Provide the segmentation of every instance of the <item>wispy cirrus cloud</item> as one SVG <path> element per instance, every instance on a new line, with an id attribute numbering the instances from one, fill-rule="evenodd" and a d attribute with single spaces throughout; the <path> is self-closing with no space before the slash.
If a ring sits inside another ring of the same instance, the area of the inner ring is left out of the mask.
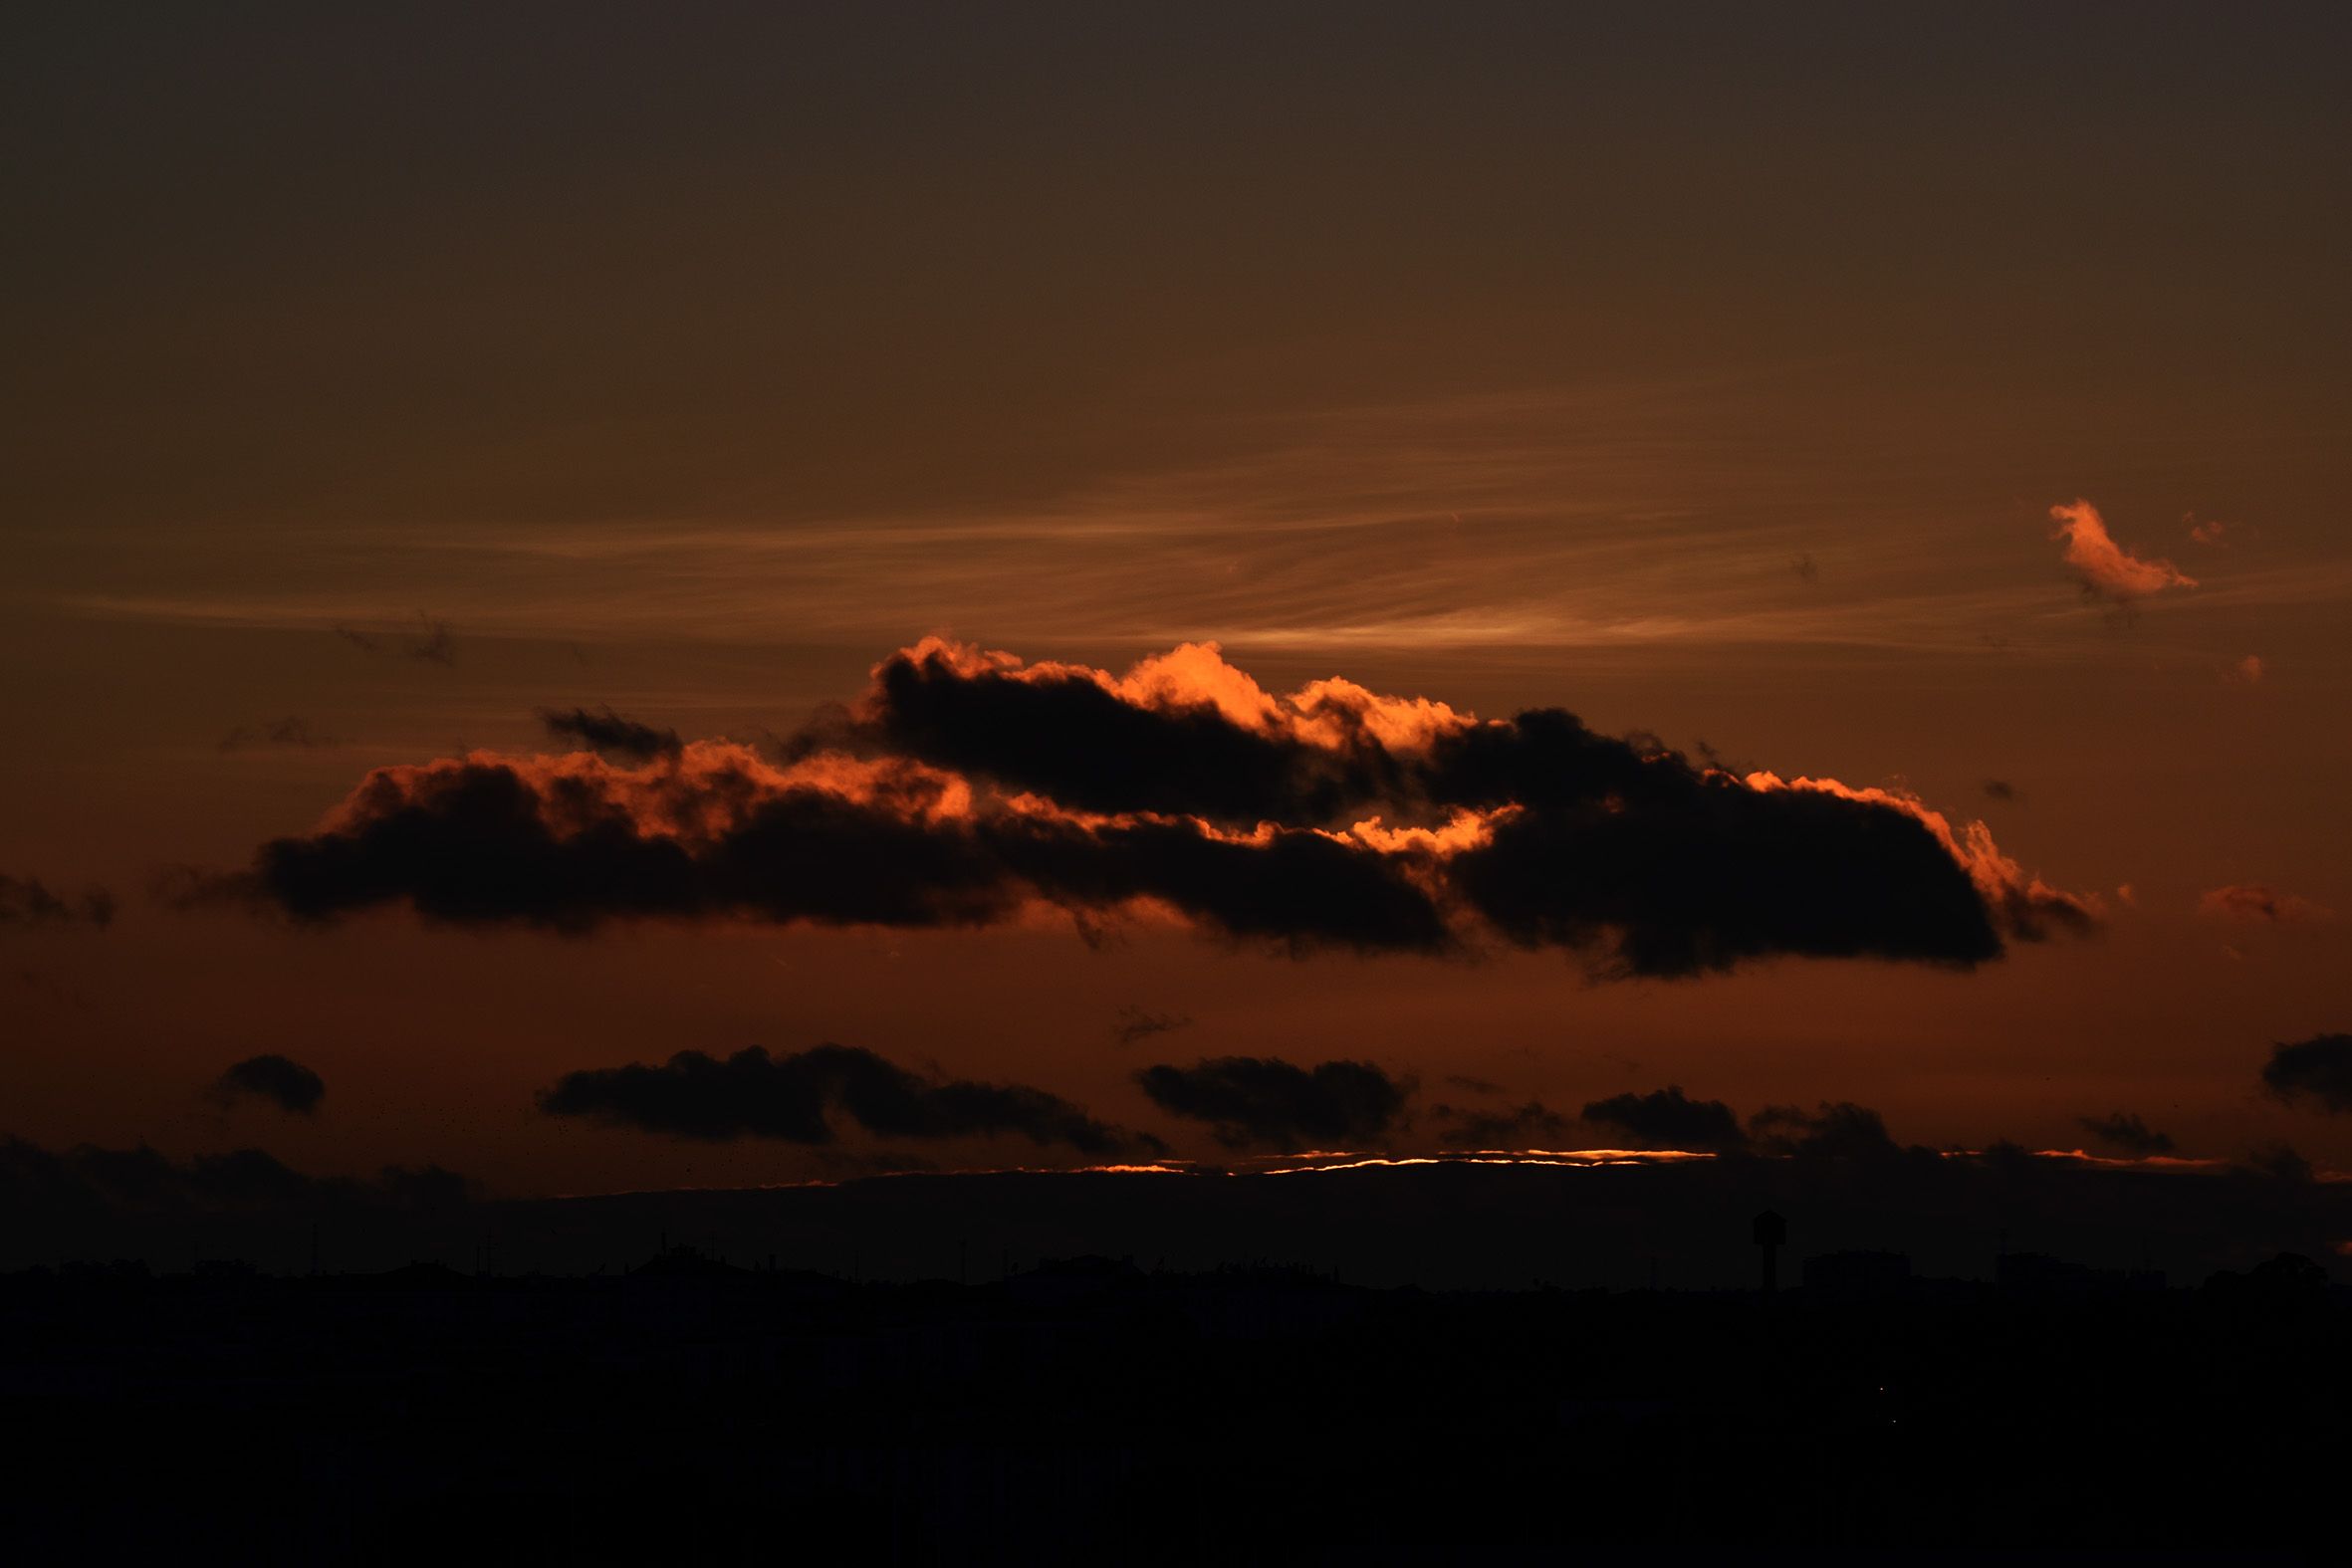
<path id="1" fill-rule="evenodd" d="M 813 512 L 704 508 L 646 519 L 342 525 L 337 554 L 290 550 L 287 533 L 259 523 L 208 529 L 195 545 L 141 534 L 109 556 L 149 562 L 136 570 L 83 566 L 50 595 L 86 612 L 203 623 L 343 627 L 381 652 L 421 638 L 379 618 L 383 602 L 432 602 L 485 638 L 664 637 L 870 647 L 915 626 L 974 625 L 1028 645 L 1138 648 L 1209 639 L 1251 649 L 1487 654 L 1502 649 L 1598 648 L 1697 658 L 1717 650 L 1878 648 L 1944 656 L 1979 655 L 1990 635 L 2021 654 L 2081 660 L 2114 656 L 2053 605 L 2020 550 L 1992 546 L 1983 509 L 1929 497 L 1888 507 L 1899 485 L 1854 486 L 1852 442 L 1809 453 L 1709 434 L 1772 372 L 1481 391 L 1405 402 L 1350 404 L 1239 421 L 1211 442 L 1179 452 L 1135 452 L 1030 497 Z M 2341 559 L 2231 572 L 2195 597 L 2283 606 L 2342 594 L 2352 563 Z M 1941 450 L 1888 459 L 1948 470 L 1962 455 Z M 1807 560 L 1835 565 L 1803 577 Z"/>
<path id="2" fill-rule="evenodd" d="M 1190 1026 L 1193 1020 L 1188 1014 L 1153 1011 L 1136 1005 L 1120 1007 L 1111 1031 L 1112 1037 L 1119 1045 L 1132 1045 L 1146 1039 Z"/>
<path id="3" fill-rule="evenodd" d="M 684 746 L 675 729 L 660 728 L 620 716 L 607 705 L 593 712 L 584 707 L 540 710 L 539 716 L 545 731 L 555 740 L 575 743 L 583 748 L 624 762 L 640 764 L 679 756 Z"/>
<path id="4" fill-rule="evenodd" d="M 455 663 L 455 640 L 449 623 L 418 611 L 415 628 L 385 631 L 364 630 L 338 619 L 330 628 L 340 639 L 370 657 L 394 654 L 422 662 L 448 666 Z"/>
<path id="5" fill-rule="evenodd" d="M 322 731 L 309 719 L 299 716 L 287 716 L 264 724 L 236 727 L 218 743 L 221 752 L 234 752 L 267 747 L 287 747 L 309 749 L 329 748 L 342 744 L 337 738 Z"/>
<path id="6" fill-rule="evenodd" d="M 2334 911 L 2316 901 L 2260 883 L 2226 885 L 2201 893 L 2198 903 L 2199 913 L 2211 917 L 2275 925 L 2308 923 L 2333 919 Z"/>
<path id="7" fill-rule="evenodd" d="M 91 888 L 78 895 L 60 892 L 38 878 L 0 873 L 0 926 L 59 926 L 86 925 L 102 931 L 113 923 L 117 907 L 113 894 L 104 888 Z"/>

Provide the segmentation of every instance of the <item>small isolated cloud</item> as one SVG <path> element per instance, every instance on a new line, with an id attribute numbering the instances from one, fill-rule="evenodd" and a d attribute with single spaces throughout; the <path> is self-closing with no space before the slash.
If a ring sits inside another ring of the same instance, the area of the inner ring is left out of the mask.
<path id="1" fill-rule="evenodd" d="M 446 666 L 454 663 L 454 646 L 450 628 L 446 622 L 429 618 L 419 612 L 419 632 L 402 639 L 402 651 L 410 658 Z"/>
<path id="2" fill-rule="evenodd" d="M 1695 1150 L 1735 1148 L 1745 1142 L 1735 1113 L 1722 1101 L 1689 1099 L 1677 1084 L 1643 1095 L 1625 1093 L 1585 1104 L 1581 1113 L 1583 1121 L 1618 1131 L 1638 1144 Z"/>
<path id="3" fill-rule="evenodd" d="M 1814 1112 L 1787 1106 L 1766 1107 L 1751 1118 L 1750 1129 L 1758 1147 L 1768 1152 L 1808 1158 L 1872 1159 L 1899 1152 L 1877 1111 L 1849 1102 L 1822 1102 Z"/>
<path id="4" fill-rule="evenodd" d="M 2051 507 L 2050 515 L 2059 525 L 2051 537 L 2066 540 L 2063 559 L 2079 575 L 2087 592 L 2120 602 L 2150 595 L 2170 586 L 2193 587 L 2197 582 L 2166 560 L 2142 560 L 2113 540 L 2096 508 L 2080 498 L 2072 504 Z"/>
<path id="5" fill-rule="evenodd" d="M 2079 1119 L 2078 1126 L 2098 1140 L 2129 1155 L 2141 1158 L 2171 1154 L 2176 1150 L 2175 1141 L 2167 1134 L 2147 1127 L 2139 1116 L 2118 1111 L 2104 1117 L 2086 1116 Z"/>
<path id="6" fill-rule="evenodd" d="M 2291 1104 L 2308 1102 L 2331 1113 L 2352 1113 L 2352 1034 L 2333 1033 L 2291 1043 L 2275 1043 L 2271 1058 L 2261 1072 L 2266 1089 L 2280 1101 Z"/>
<path id="7" fill-rule="evenodd" d="M 2210 547 L 2226 548 L 2225 537 L 2229 527 L 2221 521 L 2199 521 L 2193 512 L 2183 516 L 2189 536 L 2193 542 Z"/>
<path id="8" fill-rule="evenodd" d="M 232 752 L 262 747 L 324 748 L 340 744 L 335 737 L 322 733 L 308 718 L 289 716 L 257 726 L 239 726 L 219 741 L 219 751 Z"/>
<path id="9" fill-rule="evenodd" d="M 91 888 L 78 897 L 58 892 L 37 878 L 14 876 L 0 872 L 0 926 L 62 926 L 85 924 L 103 930 L 111 924 L 117 908 L 113 894 L 102 888 Z"/>
<path id="10" fill-rule="evenodd" d="M 1135 1004 L 1119 1008 L 1111 1032 L 1114 1039 L 1119 1045 L 1133 1045 L 1144 1039 L 1187 1027 L 1194 1021 L 1186 1014 L 1152 1012 Z"/>
<path id="11" fill-rule="evenodd" d="M 1503 1085 L 1471 1075 L 1459 1074 L 1447 1074 L 1443 1081 L 1449 1086 L 1467 1093 L 1483 1095 L 1499 1095 L 1506 1092 Z"/>
<path id="12" fill-rule="evenodd" d="M 1210 1124 L 1215 1138 L 1226 1147 L 1270 1146 L 1292 1150 L 1350 1147 L 1380 1140 L 1402 1121 L 1410 1084 L 1394 1080 L 1372 1063 L 1344 1060 L 1327 1061 L 1309 1070 L 1279 1060 L 1236 1056 L 1201 1060 L 1189 1068 L 1162 1063 L 1137 1072 L 1136 1081 L 1157 1106 L 1173 1115 Z"/>
<path id="13" fill-rule="evenodd" d="M 1513 1109 L 1501 1111 L 1454 1111 L 1451 1107 L 1437 1106 L 1438 1115 L 1449 1118 L 1440 1129 L 1445 1144 L 1457 1148 L 1501 1150 L 1544 1146 L 1557 1147 L 1569 1137 L 1571 1120 L 1532 1100 Z"/>
<path id="14" fill-rule="evenodd" d="M 2225 670 L 2225 680 L 2233 684 L 2252 685 L 2260 682 L 2264 675 L 2264 662 L 2258 655 L 2248 654 Z"/>
<path id="15" fill-rule="evenodd" d="M 2012 784 L 2006 781 L 1998 779 L 1990 779 L 1983 783 L 1983 791 L 1990 798 L 2002 801 L 2014 801 L 2019 797 L 2018 792 Z"/>
<path id="16" fill-rule="evenodd" d="M 679 1051 L 661 1066 L 638 1064 L 571 1072 L 539 1096 L 540 1109 L 551 1115 L 587 1117 L 651 1132 L 711 1142 L 752 1136 L 810 1145 L 827 1145 L 835 1139 L 834 1116 L 842 1117 L 881 1138 L 937 1139 L 1017 1133 L 1040 1145 L 1060 1144 L 1093 1156 L 1159 1150 L 1158 1141 L 1100 1122 L 1072 1103 L 1032 1086 L 923 1077 L 865 1049 L 826 1043 L 781 1056 L 753 1046 L 723 1060 L 696 1050 Z"/>
<path id="17" fill-rule="evenodd" d="M 2331 919 L 2334 911 L 2310 899 L 2281 891 L 2266 884 L 2234 884 L 2210 890 L 2199 896 L 2199 913 L 2224 919 L 2274 924 L 2296 924 Z"/>
<path id="18" fill-rule="evenodd" d="M 325 1082 L 315 1071 L 283 1055 L 271 1053 L 251 1057 L 233 1064 L 212 1084 L 211 1096 L 224 1106 L 249 1098 L 266 1101 L 291 1114 L 313 1114 L 325 1094 Z"/>
<path id="19" fill-rule="evenodd" d="M 455 650 L 450 625 L 419 612 L 415 615 L 416 630 L 384 633 L 364 631 L 339 622 L 332 629 L 335 635 L 368 656 L 396 654 L 417 660 L 447 666 L 453 665 Z"/>
<path id="20" fill-rule="evenodd" d="M 679 757 L 684 744 L 675 730 L 655 727 L 620 716 L 607 706 L 593 712 L 580 706 L 567 710 L 541 709 L 538 716 L 550 737 L 569 742 L 611 759 L 640 764 Z"/>

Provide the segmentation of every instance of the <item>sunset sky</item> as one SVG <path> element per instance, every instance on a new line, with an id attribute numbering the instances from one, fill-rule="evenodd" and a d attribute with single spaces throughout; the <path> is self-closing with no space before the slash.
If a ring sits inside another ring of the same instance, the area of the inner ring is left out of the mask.
<path id="1" fill-rule="evenodd" d="M 1867 1105 L 1903 1143 L 2123 1152 L 2081 1125 L 2120 1112 L 2217 1161 L 2284 1141 L 2323 1171 L 2352 1171 L 2352 1041 L 2310 1093 L 2264 1087 L 2276 1046 L 2352 1032 L 2352 11 L 2328 5 L 153 6 L 77 3 L 17 13 L 0 56 L 10 225 L 0 534 L 0 1130 L 45 1147 L 262 1148 L 309 1173 L 438 1164 L 512 1196 L 799 1181 L 882 1169 L 1230 1157 L 1229 1127 L 1149 1071 L 1229 1057 L 1369 1064 L 1404 1096 L 1366 1149 L 1437 1150 L 1470 1115 L 1543 1107 L 1512 1147 L 1616 1147 L 1584 1105 L 1673 1086 L 1734 1109 Z M 821 1133 L 620 1125 L 610 1069 L 759 1047 L 813 1075 Z M 862 1059 L 795 1056 L 829 1042 L 894 1063 L 914 1111 L 863 1115 Z M 280 1055 L 325 1083 L 304 1093 L 219 1081 L 233 1063 Z M 1036 1091 L 1012 1113 L 961 1114 L 974 1083 Z M 1551 801 L 1565 735 L 1597 771 Z"/>

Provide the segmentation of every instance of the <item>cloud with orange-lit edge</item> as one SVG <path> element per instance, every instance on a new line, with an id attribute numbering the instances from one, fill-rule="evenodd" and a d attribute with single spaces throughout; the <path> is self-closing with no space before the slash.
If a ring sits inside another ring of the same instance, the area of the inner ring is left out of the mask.
<path id="1" fill-rule="evenodd" d="M 2051 538 L 2064 541 L 2063 560 L 2075 571 L 2087 594 L 2119 603 L 2140 599 L 2174 587 L 2195 587 L 2198 582 L 2167 560 L 2142 558 L 2112 539 L 2100 511 L 2086 500 L 2051 507 L 2050 516 L 2057 526 Z"/>
<path id="2" fill-rule="evenodd" d="M 635 767 L 589 751 L 525 757 L 483 753 L 376 770 L 313 832 L 266 842 L 246 872 L 196 882 L 195 897 L 245 897 L 309 922 L 399 904 L 432 921 L 586 932 L 612 921 L 651 919 L 976 928 L 1058 910 L 1081 923 L 1153 920 L 1276 950 L 1462 955 L 1500 944 L 1570 951 L 1599 976 L 1688 977 L 1781 956 L 1872 958 L 1967 968 L 1999 958 L 2006 943 L 2094 925 L 2097 900 L 2050 887 L 2002 854 L 1982 822 L 1953 820 L 1899 789 L 1705 766 L 1648 740 L 1605 737 L 1557 707 L 1488 721 L 1425 698 L 1393 698 L 1337 678 L 1273 695 L 1207 644 L 1188 644 L 1119 675 L 1081 665 L 1038 663 L 933 637 L 884 659 L 861 699 L 773 758 L 729 742 L 697 741 Z"/>

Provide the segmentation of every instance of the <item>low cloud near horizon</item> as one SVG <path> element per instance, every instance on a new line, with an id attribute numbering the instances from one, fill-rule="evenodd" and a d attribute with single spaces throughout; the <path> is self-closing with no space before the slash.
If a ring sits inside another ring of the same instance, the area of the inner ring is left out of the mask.
<path id="1" fill-rule="evenodd" d="M 934 1140 L 1016 1133 L 1041 1146 L 1058 1144 L 1094 1156 L 1160 1151 L 1158 1140 L 1101 1122 L 1067 1100 L 1031 1086 L 926 1077 L 861 1048 L 828 1043 L 778 1056 L 754 1045 L 723 1059 L 695 1050 L 678 1051 L 664 1064 L 574 1070 L 540 1095 L 539 1108 L 552 1116 L 588 1118 L 653 1133 L 709 1141 L 761 1138 L 807 1145 L 829 1145 L 837 1138 L 836 1117 L 881 1137 Z"/>
<path id="2" fill-rule="evenodd" d="M 1189 1067 L 1161 1063 L 1138 1072 L 1135 1080 L 1153 1102 L 1169 1114 L 1206 1124 L 1218 1142 L 1230 1149 L 1269 1146 L 1289 1151 L 1350 1149 L 1378 1142 L 1402 1127 L 1412 1082 L 1393 1078 L 1372 1062 L 1329 1060 L 1310 1069 L 1274 1059 L 1230 1056 L 1197 1061 Z"/>
<path id="3" fill-rule="evenodd" d="M 2172 1136 L 2148 1127 L 2140 1116 L 2119 1111 L 2105 1116 L 2085 1116 L 2078 1119 L 2078 1126 L 2098 1140 L 2135 1158 L 2146 1158 L 2174 1154 L 2177 1146 Z"/>

